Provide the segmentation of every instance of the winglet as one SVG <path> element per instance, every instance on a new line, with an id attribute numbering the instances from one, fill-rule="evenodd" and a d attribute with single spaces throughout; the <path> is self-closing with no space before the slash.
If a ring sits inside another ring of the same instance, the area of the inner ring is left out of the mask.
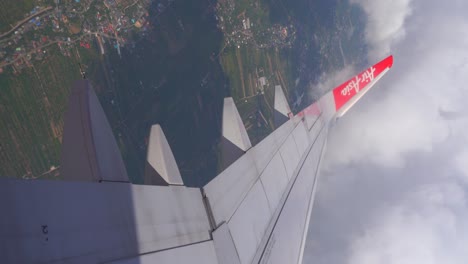
<path id="1" fill-rule="evenodd" d="M 333 89 L 333 95 L 335 103 L 336 117 L 340 117 L 344 115 L 366 92 L 393 66 L 393 56 L 389 56 L 375 65 L 360 73 L 353 78 Z"/>
<path id="2" fill-rule="evenodd" d="M 291 110 L 288 103 L 281 86 L 277 85 L 278 86 L 275 86 L 274 109 L 274 118 L 275 126 L 276 128 L 280 126 L 284 123 L 289 120 L 289 116 L 291 115 Z"/>
<path id="3" fill-rule="evenodd" d="M 183 181 L 181 175 L 174 157 L 168 142 L 160 125 L 157 124 L 152 126 L 150 134 L 147 157 L 147 162 L 145 172 L 145 184 L 158 185 L 183 185 Z"/>

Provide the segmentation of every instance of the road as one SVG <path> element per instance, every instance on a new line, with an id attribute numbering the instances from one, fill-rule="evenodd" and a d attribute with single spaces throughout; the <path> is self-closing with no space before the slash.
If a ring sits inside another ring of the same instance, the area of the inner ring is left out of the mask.
<path id="1" fill-rule="evenodd" d="M 19 56 L 15 59 L 7 63 L 4 61 L 0 61 L 0 68 L 3 67 L 13 64 L 17 61 L 21 59 L 22 59 L 28 55 L 30 55 L 38 50 L 42 50 L 43 49 L 59 42 L 64 42 L 62 41 L 53 41 L 48 43 L 41 46 L 35 48 L 35 49 L 24 54 Z M 75 39 L 71 40 L 70 43 L 74 43 L 80 40 L 86 36 L 99 34 L 97 35 L 102 35 L 110 39 L 122 40 L 118 36 L 117 38 L 110 36 L 106 34 L 94 32 L 89 32 L 83 34 Z"/>
<path id="2" fill-rule="evenodd" d="M 13 32 L 21 26 L 26 23 L 33 18 L 36 17 L 46 14 L 47 12 L 52 10 L 54 8 L 49 6 L 49 7 L 46 8 L 32 15 L 31 15 L 17 23 L 13 28 L 6 32 L 1 34 L 0 37 L 1 40 L 4 36 L 5 37 Z"/>

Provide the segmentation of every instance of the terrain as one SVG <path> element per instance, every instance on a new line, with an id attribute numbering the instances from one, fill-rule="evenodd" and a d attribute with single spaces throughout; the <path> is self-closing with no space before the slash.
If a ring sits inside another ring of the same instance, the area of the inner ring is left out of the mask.
<path id="1" fill-rule="evenodd" d="M 61 1 L 58 5 L 53 1 L 25 0 L 20 4 L 12 0 L 0 3 L 0 150 L 0 175 L 30 179 L 37 178 L 60 179 L 60 153 L 65 111 L 71 84 L 81 77 L 81 70 L 92 81 L 116 137 L 132 182 L 142 184 L 149 130 L 154 123 L 161 124 L 173 151 L 186 186 L 201 186 L 218 174 L 218 147 L 220 135 L 223 97 L 233 96 L 253 144 L 258 143 L 275 129 L 272 117 L 275 85 L 281 85 L 295 113 L 313 101 L 310 91 L 325 72 L 332 72 L 351 64 L 360 65 L 365 64 L 363 38 L 364 15 L 361 9 L 345 0 L 320 1 L 304 0 L 291 2 L 280 0 L 206 0 L 202 1 L 152 0 Z"/>

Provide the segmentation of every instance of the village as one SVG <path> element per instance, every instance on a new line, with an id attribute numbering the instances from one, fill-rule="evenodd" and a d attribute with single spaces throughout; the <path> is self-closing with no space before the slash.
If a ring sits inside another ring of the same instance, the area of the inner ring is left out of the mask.
<path id="1" fill-rule="evenodd" d="M 236 4 L 234 0 L 218 1 L 217 8 L 217 14 L 218 26 L 224 34 L 225 40 L 225 45 L 229 46 L 231 45 L 239 48 L 242 46 L 251 45 L 255 48 L 290 48 L 295 39 L 296 32 L 293 24 L 285 25 L 268 23 L 261 13 L 255 11 L 261 9 L 260 4 L 256 1 L 248 2 L 253 8 L 249 9 L 248 13 L 246 9 L 242 9 L 242 5 Z"/>
<path id="2" fill-rule="evenodd" d="M 229 0 L 222 0 L 217 3 L 216 10 L 217 27 L 223 32 L 223 47 L 219 53 L 220 61 L 230 81 L 230 89 L 250 138 L 254 142 L 258 142 L 274 129 L 274 124 L 272 116 L 273 110 L 273 101 L 275 86 L 280 86 L 288 96 L 293 87 L 291 78 L 288 74 L 288 66 L 281 50 L 290 50 L 296 38 L 296 29 L 293 23 L 273 23 L 269 15 L 268 7 L 260 1 L 244 0 L 239 1 Z"/>
<path id="3" fill-rule="evenodd" d="M 7 67 L 11 67 L 13 73 L 19 73 L 24 68 L 33 66 L 34 61 L 40 61 L 47 57 L 49 48 L 56 44 L 63 55 L 69 57 L 80 49 L 94 49 L 103 56 L 106 52 L 106 48 L 111 47 L 120 55 L 120 48 L 126 45 L 131 34 L 143 34 L 150 26 L 148 21 L 150 0 L 107 0 L 103 1 L 81 0 L 73 0 L 68 2 L 62 2 L 55 7 L 49 6 L 36 6 L 20 21 L 9 31 L 0 33 L 0 73 L 4 72 Z M 160 1 L 156 6 L 155 12 L 162 12 L 172 1 Z"/>

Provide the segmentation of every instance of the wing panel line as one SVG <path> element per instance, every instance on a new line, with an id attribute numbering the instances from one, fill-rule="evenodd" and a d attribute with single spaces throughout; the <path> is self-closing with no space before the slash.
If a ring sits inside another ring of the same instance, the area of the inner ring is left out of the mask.
<path id="1" fill-rule="evenodd" d="M 308 232 L 312 210 L 315 199 L 314 199 L 316 191 L 318 185 L 318 181 L 320 174 L 321 163 L 324 156 L 325 150 L 327 144 L 327 140 L 328 136 L 325 136 L 325 140 L 323 144 L 321 149 L 321 153 L 315 173 L 315 177 L 313 185 L 313 189 L 309 200 L 309 204 L 307 214 L 307 216 L 304 223 L 305 228 L 300 247 L 300 252 L 302 252 L 302 254 L 299 254 L 298 264 L 302 263 L 303 261 L 303 253 L 305 248 L 305 243 Z M 328 131 L 328 126 L 327 129 Z"/>
<path id="2" fill-rule="evenodd" d="M 242 199 L 238 202 L 235 210 L 231 213 L 227 219 L 221 220 L 224 221 L 229 222 L 234 214 L 236 213 L 239 208 L 239 206 L 243 203 L 246 198 L 248 194 L 252 189 L 256 181 L 260 179 L 260 177 L 266 169 L 271 162 L 272 159 L 270 159 L 266 165 L 262 170 L 260 173 L 257 169 L 257 171 L 258 175 L 257 176 L 248 189 L 243 195 Z M 279 152 L 280 149 L 283 144 L 285 143 L 289 136 L 294 130 L 301 122 L 296 123 L 298 124 L 294 124 L 294 126 L 289 135 L 284 138 L 282 142 L 280 143 L 276 152 Z M 254 147 L 248 150 L 248 151 L 252 150 L 255 146 Z M 232 167 L 237 161 L 231 165 Z M 249 154 L 247 153 L 243 154 L 245 155 Z M 270 134 L 269 136 L 272 135 L 274 134 Z"/>
<path id="3" fill-rule="evenodd" d="M 285 206 L 291 192 L 297 180 L 299 173 L 302 169 L 304 165 L 306 159 L 310 154 L 320 135 L 324 130 L 326 126 L 324 125 L 321 129 L 314 141 L 309 147 L 307 151 L 307 155 L 305 155 L 301 161 L 299 168 L 295 174 L 294 178 L 292 181 L 292 185 L 291 183 L 288 187 L 287 194 L 282 204 L 277 216 L 275 216 L 274 223 L 270 228 L 269 226 L 266 233 L 270 232 L 269 233 L 268 238 L 264 241 L 261 242 L 261 246 L 263 246 L 263 248 L 260 255 L 254 257 L 254 262 L 258 262 L 262 259 L 272 235 L 278 221 Z"/>

